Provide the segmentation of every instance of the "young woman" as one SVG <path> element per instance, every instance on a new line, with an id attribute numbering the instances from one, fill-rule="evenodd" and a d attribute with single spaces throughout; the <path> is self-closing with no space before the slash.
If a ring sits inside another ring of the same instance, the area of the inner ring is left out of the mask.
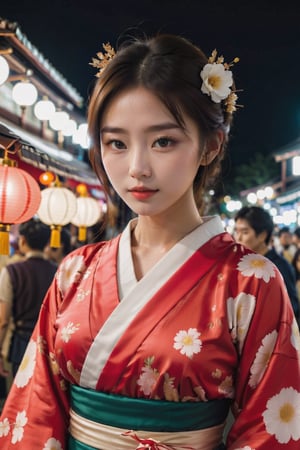
<path id="1" fill-rule="evenodd" d="M 271 262 L 236 243 L 224 230 L 219 217 L 201 217 L 205 187 L 216 175 L 226 145 L 236 98 L 231 69 L 216 53 L 208 60 L 202 51 L 181 37 L 161 35 L 148 40 L 135 40 L 114 53 L 109 44 L 94 63 L 99 69 L 99 77 L 90 100 L 88 119 L 92 142 L 91 159 L 103 184 L 108 190 L 112 187 L 136 215 L 121 234 L 111 240 L 79 248 L 64 259 L 43 304 L 39 320 L 3 411 L 0 426 L 0 449 L 63 450 L 183 449 L 208 450 L 222 449 L 239 450 L 299 449 L 300 443 L 300 342 L 298 329 L 281 276 Z M 224 445 L 223 431 L 230 406 L 235 419 Z"/>

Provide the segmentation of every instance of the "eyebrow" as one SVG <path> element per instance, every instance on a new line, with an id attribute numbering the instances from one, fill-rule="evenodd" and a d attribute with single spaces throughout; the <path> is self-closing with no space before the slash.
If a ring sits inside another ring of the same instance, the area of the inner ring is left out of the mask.
<path id="1" fill-rule="evenodd" d="M 181 127 L 177 124 L 173 122 L 166 122 L 168 123 L 156 124 L 158 125 L 153 125 L 147 128 L 146 131 L 150 132 L 154 132 L 167 130 L 174 129 L 181 129 Z M 123 133 L 123 134 L 127 133 L 126 129 L 120 127 L 116 127 L 104 126 L 100 131 L 101 134 L 106 133 Z"/>

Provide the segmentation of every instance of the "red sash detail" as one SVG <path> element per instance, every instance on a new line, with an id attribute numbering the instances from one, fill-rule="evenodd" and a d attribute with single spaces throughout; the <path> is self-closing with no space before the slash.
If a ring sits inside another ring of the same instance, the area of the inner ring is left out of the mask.
<path id="1" fill-rule="evenodd" d="M 109 358 L 104 367 L 97 384 L 96 390 L 100 390 L 111 391 L 118 381 L 120 376 L 120 361 L 122 361 L 123 368 L 127 366 L 132 356 L 148 334 L 152 331 L 163 317 L 167 315 L 172 308 L 190 291 L 218 260 L 225 257 L 224 253 L 232 252 L 234 242 L 231 236 L 227 233 L 223 233 L 209 240 L 189 258 L 154 295 L 134 318 L 125 332 L 116 344 Z M 153 320 L 153 310 L 155 310 L 155 320 Z"/>

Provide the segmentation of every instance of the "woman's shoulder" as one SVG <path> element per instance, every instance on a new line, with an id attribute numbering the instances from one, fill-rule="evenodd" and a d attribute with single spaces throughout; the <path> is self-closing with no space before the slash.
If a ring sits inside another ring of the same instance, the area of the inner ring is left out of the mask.
<path id="1" fill-rule="evenodd" d="M 89 259 L 94 257 L 98 255 L 99 253 L 100 252 L 108 250 L 113 250 L 117 245 L 118 239 L 119 241 L 119 236 L 117 236 L 109 240 L 100 241 L 100 242 L 86 244 L 79 247 L 70 252 L 64 259 L 64 260 L 68 260 L 72 258 L 81 257 L 85 259 Z"/>

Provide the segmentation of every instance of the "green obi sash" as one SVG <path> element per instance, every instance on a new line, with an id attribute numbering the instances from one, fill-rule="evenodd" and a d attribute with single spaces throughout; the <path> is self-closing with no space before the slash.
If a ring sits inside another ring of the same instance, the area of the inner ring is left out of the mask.
<path id="1" fill-rule="evenodd" d="M 158 431 L 171 432 L 199 430 L 218 425 L 224 422 L 228 413 L 230 400 L 224 399 L 202 402 L 175 402 L 147 399 L 139 399 L 104 393 L 74 385 L 71 385 L 71 407 L 78 415 L 90 420 L 110 426 L 132 430 Z"/>

